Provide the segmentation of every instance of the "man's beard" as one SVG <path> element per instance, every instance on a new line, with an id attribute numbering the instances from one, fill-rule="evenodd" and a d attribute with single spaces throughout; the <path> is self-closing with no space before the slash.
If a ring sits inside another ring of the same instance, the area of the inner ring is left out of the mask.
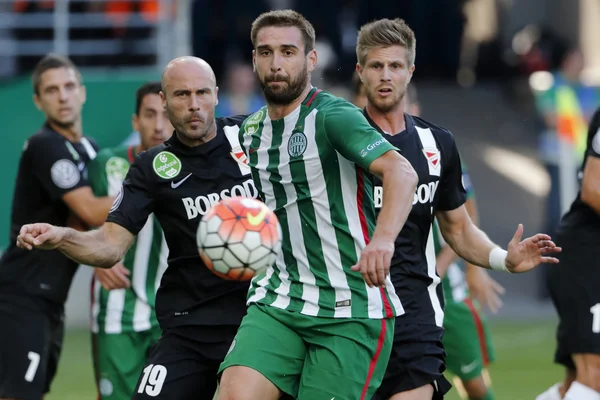
<path id="1" fill-rule="evenodd" d="M 301 95 L 306 86 L 309 79 L 308 69 L 305 65 L 301 73 L 292 82 L 288 77 L 285 81 L 288 86 L 274 92 L 273 88 L 269 84 L 270 81 L 263 81 L 259 79 L 266 101 L 271 104 L 278 105 L 287 105 L 291 103 Z"/>
<path id="2" fill-rule="evenodd" d="M 378 111 L 382 113 L 386 113 L 392 110 L 400 105 L 407 91 L 400 93 L 398 98 L 389 99 L 383 98 L 385 99 L 378 99 L 375 94 L 367 90 L 365 93 L 369 103 Z"/>

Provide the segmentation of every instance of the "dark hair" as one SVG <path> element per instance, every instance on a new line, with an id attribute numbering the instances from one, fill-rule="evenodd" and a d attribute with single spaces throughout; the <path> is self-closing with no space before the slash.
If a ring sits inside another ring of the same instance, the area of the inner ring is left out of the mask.
<path id="1" fill-rule="evenodd" d="M 152 81 L 144 84 L 136 90 L 136 98 L 135 115 L 139 115 L 140 110 L 143 100 L 146 95 L 153 94 L 159 94 L 161 90 L 161 83 L 158 81 Z"/>
<path id="2" fill-rule="evenodd" d="M 275 10 L 260 14 L 253 22 L 251 28 L 251 40 L 254 47 L 256 47 L 256 39 L 259 30 L 266 27 L 296 27 L 301 31 L 303 38 L 306 54 L 315 48 L 315 30 L 311 23 L 301 14 L 293 10 Z"/>
<path id="3" fill-rule="evenodd" d="M 38 62 L 32 74 L 32 80 L 34 93 L 39 96 L 39 88 L 41 81 L 41 76 L 47 71 L 52 69 L 63 68 L 71 69 L 75 71 L 78 80 L 81 85 L 82 81 L 82 77 L 81 74 L 73 62 L 67 57 L 52 53 L 49 53 L 42 59 Z"/>

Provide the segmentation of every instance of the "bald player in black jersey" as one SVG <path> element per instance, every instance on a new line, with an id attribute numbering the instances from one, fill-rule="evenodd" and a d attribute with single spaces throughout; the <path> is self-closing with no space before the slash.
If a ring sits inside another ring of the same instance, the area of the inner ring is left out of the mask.
<path id="1" fill-rule="evenodd" d="M 466 192 L 463 186 L 461 161 L 453 136 L 448 130 L 417 117 L 404 113 L 403 98 L 414 69 L 415 47 L 414 34 L 404 21 L 383 19 L 367 24 L 360 29 L 357 44 L 357 71 L 363 84 L 367 101 L 364 113 L 372 125 L 409 160 L 419 178 L 411 212 L 396 241 L 390 271 L 392 281 L 406 314 L 396 318 L 393 347 L 385 378 L 376 395 L 377 399 L 410 400 L 440 399 L 451 387 L 442 374 L 445 369 L 445 352 L 442 344 L 444 308 L 440 279 L 437 273 L 434 244 L 431 226 L 436 216 L 445 240 L 460 257 L 482 267 L 514 272 L 525 272 L 544 262 L 554 263 L 559 261 L 547 254 L 560 251 L 547 235 L 539 234 L 521 241 L 524 228 L 520 224 L 506 251 L 490 241 L 486 235 L 472 223 L 465 208 Z M 376 178 L 374 200 L 377 209 L 385 200 Z"/>
<path id="2" fill-rule="evenodd" d="M 27 225 L 22 228 L 19 243 L 24 248 L 58 249 L 80 263 L 106 268 L 111 267 L 123 256 L 151 213 L 160 221 L 169 249 L 168 267 L 163 276 L 156 300 L 156 312 L 163 334 L 141 374 L 133 399 L 162 399 L 195 400 L 212 399 L 217 383 L 217 370 L 229 348 L 246 310 L 245 302 L 249 283 L 224 280 L 208 270 L 198 255 L 196 233 L 200 218 L 220 199 L 234 196 L 257 197 L 258 193 L 250 176 L 250 170 L 241 154 L 238 138 L 239 126 L 246 116 L 214 118 L 218 90 L 212 69 L 205 61 L 194 57 L 181 57 L 170 62 L 163 71 L 161 99 L 176 132 L 166 142 L 136 156 L 105 223 L 100 230 L 83 233 L 46 224 Z"/>

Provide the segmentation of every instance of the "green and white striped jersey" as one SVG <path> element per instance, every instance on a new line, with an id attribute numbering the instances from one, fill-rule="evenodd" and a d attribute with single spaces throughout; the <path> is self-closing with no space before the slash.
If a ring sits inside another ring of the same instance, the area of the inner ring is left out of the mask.
<path id="1" fill-rule="evenodd" d="M 96 333 L 100 332 L 113 334 L 129 332 L 140 332 L 158 326 L 154 308 L 156 295 L 162 275 L 167 267 L 168 248 L 160 225 L 155 216 L 151 215 L 121 262 L 130 272 L 131 287 L 127 289 L 105 290 L 94 276 L 92 286 L 93 290 L 92 317 L 92 331 Z M 116 196 L 120 189 L 134 157 L 134 147 L 119 147 L 119 148 L 101 150 L 89 167 L 89 181 L 96 196 Z"/>
<path id="2" fill-rule="evenodd" d="M 372 182 L 368 169 L 371 162 L 386 152 L 396 149 L 371 127 L 360 110 L 341 98 L 313 88 L 301 105 L 283 119 L 270 120 L 266 106 L 245 120 L 239 133 L 240 141 L 249 161 L 253 179 L 261 197 L 277 216 L 282 228 L 283 238 L 282 249 L 274 266 L 252 280 L 247 303 L 256 302 L 308 315 L 323 317 L 380 319 L 400 315 L 404 312 L 389 277 L 385 288 L 368 288 L 361 274 L 351 270 L 372 234 L 375 224 Z"/>

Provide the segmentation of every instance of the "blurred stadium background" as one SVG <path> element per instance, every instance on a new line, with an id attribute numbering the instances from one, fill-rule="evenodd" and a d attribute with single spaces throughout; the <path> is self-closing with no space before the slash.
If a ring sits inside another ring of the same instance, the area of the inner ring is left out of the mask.
<path id="1" fill-rule="evenodd" d="M 600 36 L 600 3 L 596 0 L 403 0 L 394 2 L 361 0 L 128 0 L 0 0 L 0 105 L 3 129 L 3 140 L 0 203 L 0 249 L 7 245 L 12 194 L 20 151 L 26 139 L 38 129 L 43 119 L 31 102 L 30 72 L 39 58 L 50 51 L 70 56 L 82 71 L 88 96 L 84 111 L 84 131 L 105 148 L 133 138 L 130 121 L 134 108 L 134 91 L 142 82 L 159 78 L 162 67 L 173 57 L 192 54 L 206 59 L 215 70 L 220 88 L 219 115 L 252 112 L 263 104 L 251 70 L 250 23 L 260 12 L 277 8 L 297 8 L 316 26 L 320 67 L 313 75 L 313 84 L 352 100 L 356 32 L 360 25 L 378 17 L 403 17 L 417 34 L 416 70 L 413 81 L 417 85 L 423 116 L 453 131 L 477 192 L 483 228 L 495 242 L 506 244 L 521 221 L 528 235 L 540 231 L 552 232 L 561 214 L 576 194 L 576 168 L 581 156 L 577 144 L 593 111 L 600 105 L 600 92 L 597 87 L 600 68 L 600 49 L 594 41 Z M 494 275 L 507 289 L 502 311 L 490 316 L 499 360 L 490 370 L 499 399 L 531 399 L 562 377 L 561 369 L 552 364 L 556 318 L 545 289 L 543 267 L 522 276 Z M 89 348 L 88 323 L 90 269 L 81 268 L 74 282 L 67 306 L 68 333 L 58 375 L 48 400 L 95 399 Z"/>

